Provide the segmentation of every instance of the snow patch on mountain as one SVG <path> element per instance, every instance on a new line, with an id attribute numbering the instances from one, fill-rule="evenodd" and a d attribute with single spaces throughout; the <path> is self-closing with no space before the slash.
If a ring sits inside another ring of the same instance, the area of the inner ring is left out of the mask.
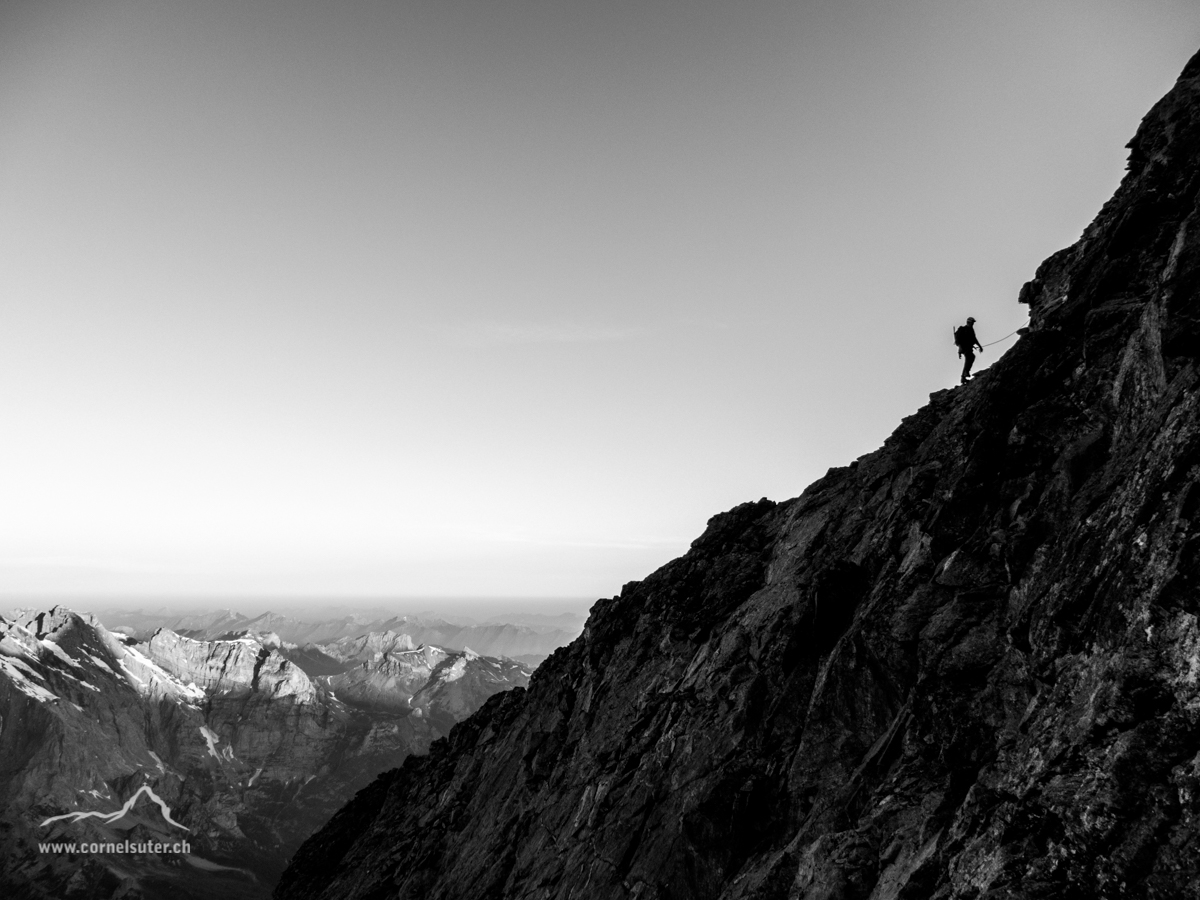
<path id="1" fill-rule="evenodd" d="M 32 698 L 44 702 L 55 702 L 58 698 L 49 691 L 30 680 L 30 676 L 41 679 L 32 668 L 22 660 L 12 657 L 0 657 L 0 668 L 11 680 L 15 687 L 23 693 Z"/>
<path id="2" fill-rule="evenodd" d="M 212 731 L 206 726 L 200 726 L 199 731 L 206 741 L 208 746 L 208 752 L 216 759 L 221 759 L 221 755 L 218 751 L 216 746 L 220 739 L 218 735 Z"/>

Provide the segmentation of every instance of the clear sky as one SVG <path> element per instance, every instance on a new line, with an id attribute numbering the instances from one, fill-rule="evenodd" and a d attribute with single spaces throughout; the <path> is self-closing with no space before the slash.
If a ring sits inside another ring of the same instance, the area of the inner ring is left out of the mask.
<path id="1" fill-rule="evenodd" d="M 1074 241 L 1120 181 L 1129 137 L 1200 45 L 1200 5 L 1191 0 L 955 0 L 783 2 L 488 0 L 227 0 L 3 0 L 0 4 L 0 593 L 608 596 L 683 551 L 712 514 L 749 499 L 793 497 L 824 471 L 876 448 L 902 417 L 958 378 L 950 326 L 973 314 L 984 344 L 1024 324 L 1016 293 L 1046 255 Z M 983 353 L 985 366 L 1012 342 Z"/>

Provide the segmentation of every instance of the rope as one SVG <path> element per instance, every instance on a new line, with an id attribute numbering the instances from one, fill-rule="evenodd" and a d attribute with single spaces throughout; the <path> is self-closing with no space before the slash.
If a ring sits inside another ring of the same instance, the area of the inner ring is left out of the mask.
<path id="1" fill-rule="evenodd" d="M 1016 334 L 1018 330 L 1014 330 L 1014 331 L 1003 337 L 987 344 L 981 345 L 984 347 L 989 347 L 1001 342 Z"/>

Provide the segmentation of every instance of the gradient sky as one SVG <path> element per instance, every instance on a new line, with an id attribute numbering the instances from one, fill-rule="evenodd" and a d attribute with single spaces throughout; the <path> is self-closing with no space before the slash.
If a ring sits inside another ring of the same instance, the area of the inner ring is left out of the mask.
<path id="1" fill-rule="evenodd" d="M 1043 258 L 1075 240 L 1121 179 L 1128 138 L 1200 45 L 1200 4 L 1165 0 L 777 2 L 483 2 L 2 0 L 0 17 L 0 593 L 608 596 L 684 550 L 712 514 L 749 499 L 793 497 L 823 472 L 872 450 L 931 393 L 958 380 L 950 326 L 973 314 L 984 344 L 1026 322 L 1015 296 Z M 983 353 L 987 365 L 1012 342 Z"/>

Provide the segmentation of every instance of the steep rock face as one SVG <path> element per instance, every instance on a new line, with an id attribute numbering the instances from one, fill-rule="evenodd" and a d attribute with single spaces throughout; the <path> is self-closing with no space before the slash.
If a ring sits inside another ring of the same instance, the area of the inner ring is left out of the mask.
<path id="1" fill-rule="evenodd" d="M 504 658 L 483 657 L 466 648 L 462 653 L 454 654 L 442 660 L 431 672 L 426 682 L 411 699 L 410 706 L 427 720 L 438 735 L 447 735 L 453 727 L 483 705 L 485 701 L 495 694 L 527 685 L 531 674 L 530 668 L 516 661 Z"/>
<path id="2" fill-rule="evenodd" d="M 319 645 L 323 652 L 335 658 L 345 661 L 367 662 L 379 660 L 384 654 L 416 650 L 417 646 L 409 634 L 387 630 L 380 632 L 372 632 L 354 637 L 325 642 Z"/>
<path id="3" fill-rule="evenodd" d="M 183 637 L 165 629 L 159 629 L 146 644 L 149 655 L 161 666 L 182 682 L 193 684 L 210 694 L 229 695 L 243 695 L 262 690 L 275 697 L 295 697 L 298 703 L 309 703 L 315 699 L 315 690 L 305 673 L 274 650 L 270 650 L 250 637 L 220 641 L 198 641 Z"/>
<path id="4" fill-rule="evenodd" d="M 357 705 L 380 706 L 386 708 L 411 710 L 412 696 L 427 683 L 436 667 L 451 655 L 444 650 L 432 646 L 379 652 L 337 674 L 325 678 L 324 682 L 344 701 Z"/>
<path id="5" fill-rule="evenodd" d="M 437 737 L 448 734 L 453 725 L 477 709 L 493 694 L 528 684 L 531 669 L 513 660 L 480 656 L 469 649 L 456 653 L 429 646 L 413 647 L 407 635 L 396 638 L 368 641 L 360 639 L 361 647 L 349 659 L 368 658 L 342 672 L 320 679 L 338 698 L 354 706 L 409 712 L 426 720 Z M 348 648 L 321 645 L 332 653 Z M 386 647 L 373 651 L 370 647 Z"/>
<path id="6" fill-rule="evenodd" d="M 688 554 L 596 606 L 581 637 L 546 660 L 525 690 L 498 695 L 423 756 L 378 779 L 301 848 L 277 889 L 278 898 L 757 898 L 763 900 L 970 898 L 1200 897 L 1200 61 L 1199 55 L 1141 125 L 1122 186 L 1075 246 L 1050 257 L 1022 292 L 1032 327 L 1001 360 L 965 387 L 937 393 L 875 452 L 826 475 L 793 501 L 748 503 L 713 519 Z"/>
<path id="7" fill-rule="evenodd" d="M 153 733 L 170 717 L 192 723 L 198 736 L 203 720 L 197 704 L 204 699 L 201 691 L 178 684 L 145 657 L 124 646 L 93 619 L 58 608 L 20 622 L 0 619 L 0 792 L 5 808 L 74 809 L 85 798 L 111 793 L 100 772 L 106 768 L 131 772 L 143 767 L 157 770 L 152 751 L 156 748 L 146 729 L 132 726 L 150 711 Z M 118 728 L 95 728 L 96 721 L 115 724 Z M 64 771 L 78 777 L 59 778 Z"/>

